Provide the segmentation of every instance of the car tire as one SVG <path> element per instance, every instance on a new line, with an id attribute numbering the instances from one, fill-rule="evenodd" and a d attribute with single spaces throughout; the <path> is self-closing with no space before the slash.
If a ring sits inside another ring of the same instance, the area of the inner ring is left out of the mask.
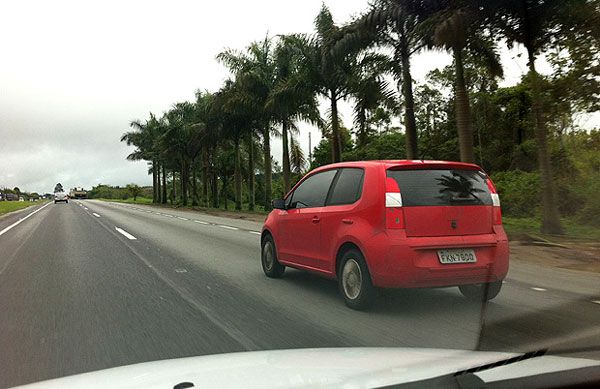
<path id="1" fill-rule="evenodd" d="M 261 249 L 261 262 L 263 270 L 266 276 L 270 278 L 281 278 L 285 271 L 285 266 L 279 263 L 277 257 L 277 253 L 275 244 L 273 238 L 269 233 L 264 238 L 262 242 Z"/>
<path id="2" fill-rule="evenodd" d="M 57 204 L 57 201 L 55 199 L 54 204 Z"/>
<path id="3" fill-rule="evenodd" d="M 470 300 L 479 302 L 488 301 L 494 299 L 500 292 L 502 285 L 502 280 L 498 281 L 487 283 L 468 285 L 460 285 L 459 289 L 463 296 Z"/>
<path id="4" fill-rule="evenodd" d="M 68 200 L 66 200 L 65 203 L 68 204 Z"/>
<path id="5" fill-rule="evenodd" d="M 355 310 L 365 310 L 372 306 L 375 298 L 375 289 L 372 283 L 371 276 L 362 253 L 356 249 L 349 249 L 341 256 L 338 274 L 338 287 L 347 306 Z"/>

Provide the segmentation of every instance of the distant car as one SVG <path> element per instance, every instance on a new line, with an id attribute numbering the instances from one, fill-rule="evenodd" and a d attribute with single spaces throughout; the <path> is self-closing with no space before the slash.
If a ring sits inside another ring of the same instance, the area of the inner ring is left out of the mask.
<path id="1" fill-rule="evenodd" d="M 68 195 L 64 192 L 55 192 L 54 195 L 54 203 L 63 202 L 68 203 Z"/>
<path id="2" fill-rule="evenodd" d="M 262 267 L 267 277 L 282 277 L 286 266 L 309 271 L 338 280 L 340 291 L 347 305 L 355 309 L 365 309 L 373 299 L 375 288 L 445 287 L 457 286 L 465 297 L 478 300 L 489 300 L 497 296 L 508 271 L 509 247 L 502 223 L 499 197 L 491 180 L 477 165 L 457 162 L 433 161 L 366 161 L 333 164 L 317 168 L 308 174 L 282 199 L 272 201 L 274 209 L 268 216 L 262 231 L 261 246 Z"/>

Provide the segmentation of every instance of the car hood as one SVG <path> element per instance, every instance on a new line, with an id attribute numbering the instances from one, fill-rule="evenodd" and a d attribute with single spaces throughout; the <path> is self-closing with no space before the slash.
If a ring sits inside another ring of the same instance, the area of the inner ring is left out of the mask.
<path id="1" fill-rule="evenodd" d="M 25 385 L 19 388 L 47 388 L 171 388 L 180 383 L 188 382 L 197 387 L 293 388 L 302 387 L 337 387 L 368 388 L 415 381 L 438 376 L 512 357 L 519 354 L 440 349 L 386 348 L 332 348 L 328 349 L 301 349 L 247 352 L 163 360 L 113 368 Z M 486 382 L 591 366 L 600 366 L 600 361 L 550 356 L 544 356 L 478 373 L 476 374 Z"/>

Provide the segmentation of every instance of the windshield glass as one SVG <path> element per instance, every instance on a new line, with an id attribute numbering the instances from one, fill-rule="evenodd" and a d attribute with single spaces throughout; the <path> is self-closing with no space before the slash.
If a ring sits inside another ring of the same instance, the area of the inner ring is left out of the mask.
<path id="1" fill-rule="evenodd" d="M 200 377 L 250 377 L 218 368 L 244 367 L 268 387 L 284 383 L 362 386 L 351 373 L 441 375 L 533 350 L 570 351 L 563 356 L 600 362 L 600 0 L 468 0 L 141 1 L 24 0 L 0 2 L 0 213 L 0 389 L 134 364 L 191 357 L 201 358 L 140 366 L 132 377 L 185 365 Z M 315 349 L 312 353 L 253 354 L 244 352 Z M 224 382 L 190 381 L 196 386 L 233 386 Z"/>

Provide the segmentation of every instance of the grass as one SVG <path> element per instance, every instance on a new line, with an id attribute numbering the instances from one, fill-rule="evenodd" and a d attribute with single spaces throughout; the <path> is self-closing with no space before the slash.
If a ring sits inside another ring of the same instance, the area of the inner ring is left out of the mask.
<path id="1" fill-rule="evenodd" d="M 17 201 L 0 201 L 0 215 L 15 211 L 26 208 L 31 206 L 38 205 L 44 203 L 44 201 L 37 201 L 33 202 L 27 201 L 23 202 Z"/>
<path id="2" fill-rule="evenodd" d="M 115 202 L 125 203 L 142 204 L 152 204 L 152 198 L 141 197 L 137 197 L 137 198 L 134 202 L 134 198 L 121 199 L 117 199 L 99 198 L 96 200 Z"/>
<path id="3" fill-rule="evenodd" d="M 559 236 L 543 234 L 540 233 L 541 220 L 538 218 L 517 218 L 503 216 L 503 223 L 506 233 L 512 238 L 522 235 L 528 235 L 540 237 L 551 241 L 575 239 L 600 241 L 600 228 L 579 224 L 572 220 L 566 218 L 562 219 L 562 224 L 566 234 Z"/>

